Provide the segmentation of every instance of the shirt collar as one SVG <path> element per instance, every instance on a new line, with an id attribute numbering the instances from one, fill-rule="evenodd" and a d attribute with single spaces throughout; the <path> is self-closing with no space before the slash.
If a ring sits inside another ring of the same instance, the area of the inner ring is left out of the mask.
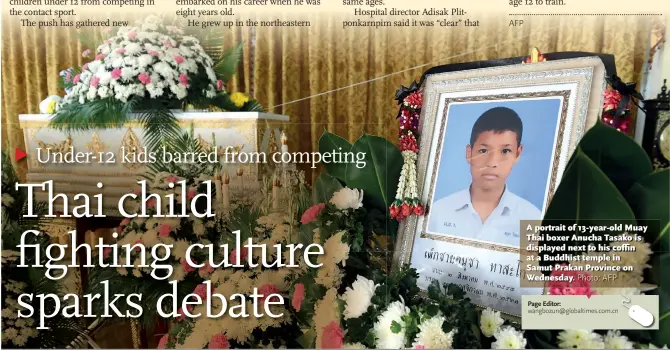
<path id="1" fill-rule="evenodd" d="M 474 209 L 472 203 L 471 198 L 470 191 L 469 187 L 464 190 L 460 191 L 456 196 L 456 200 L 454 201 L 454 205 L 453 210 L 458 211 L 462 210 L 468 207 Z M 499 203 L 496 209 L 500 208 L 502 210 L 501 215 L 508 215 L 512 208 L 510 197 L 512 196 L 506 186 Z"/>

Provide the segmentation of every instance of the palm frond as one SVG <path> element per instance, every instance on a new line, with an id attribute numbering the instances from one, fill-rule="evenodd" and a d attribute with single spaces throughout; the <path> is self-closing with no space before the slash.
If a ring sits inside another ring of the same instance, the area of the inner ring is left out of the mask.
<path id="1" fill-rule="evenodd" d="M 170 111 L 166 105 L 157 101 L 151 101 L 148 105 L 146 110 L 139 115 L 138 119 L 144 127 L 144 140 L 147 146 L 150 151 L 156 151 L 162 146 L 177 138 L 181 130 L 176 116 Z"/>
<path id="2" fill-rule="evenodd" d="M 242 56 L 242 50 L 243 46 L 242 43 L 237 44 L 237 45 L 230 47 L 224 51 L 220 58 L 214 66 L 214 70 L 218 77 L 225 82 L 229 81 L 237 71 L 237 67 Z"/>
<path id="3" fill-rule="evenodd" d="M 134 98 L 125 103 L 112 97 L 103 99 L 91 101 L 81 104 L 76 102 L 63 105 L 50 121 L 50 127 L 58 130 L 71 131 L 75 131 L 95 129 L 116 128 L 123 126 L 129 119 L 130 114 L 140 103 L 140 98 Z"/>

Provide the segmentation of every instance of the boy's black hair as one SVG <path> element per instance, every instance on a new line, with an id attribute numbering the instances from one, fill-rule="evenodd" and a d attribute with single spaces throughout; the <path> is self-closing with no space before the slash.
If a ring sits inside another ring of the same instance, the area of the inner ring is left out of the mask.
<path id="1" fill-rule="evenodd" d="M 473 146 L 478 136 L 482 133 L 488 131 L 492 131 L 496 133 L 501 133 L 506 131 L 510 131 L 515 133 L 517 137 L 517 146 L 521 145 L 523 126 L 521 119 L 516 112 L 509 108 L 503 107 L 496 107 L 488 110 L 481 115 L 474 124 L 472 130 L 470 140 L 470 145 Z"/>

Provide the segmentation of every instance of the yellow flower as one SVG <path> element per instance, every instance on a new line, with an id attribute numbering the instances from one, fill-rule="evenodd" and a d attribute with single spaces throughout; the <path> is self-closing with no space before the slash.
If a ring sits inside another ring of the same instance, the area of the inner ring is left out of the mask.
<path id="1" fill-rule="evenodd" d="M 58 101 L 56 100 L 51 100 L 48 105 L 47 108 L 47 112 L 48 114 L 52 114 L 55 113 L 56 109 L 56 106 Z"/>
<path id="2" fill-rule="evenodd" d="M 236 107 L 241 108 L 243 105 L 249 101 L 249 97 L 247 96 L 243 93 L 239 92 L 236 92 L 230 95 L 230 99 Z"/>

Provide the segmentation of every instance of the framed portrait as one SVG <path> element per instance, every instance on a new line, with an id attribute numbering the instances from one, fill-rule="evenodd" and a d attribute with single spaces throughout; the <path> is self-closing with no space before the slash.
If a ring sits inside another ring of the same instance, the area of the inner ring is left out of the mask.
<path id="1" fill-rule="evenodd" d="M 396 263 L 409 264 L 420 273 L 419 286 L 425 288 L 434 281 L 459 284 L 476 305 L 493 308 L 512 318 L 521 314 L 521 296 L 525 294 L 541 294 L 543 289 L 520 288 L 523 269 L 520 253 L 520 220 L 541 220 L 570 157 L 584 133 L 599 120 L 606 81 L 604 65 L 598 57 L 584 58 L 435 74 L 427 77 L 422 85 L 424 96 L 420 122 L 420 140 L 417 170 L 420 195 L 427 208 L 425 216 L 408 218 L 401 224 L 396 251 Z"/>

